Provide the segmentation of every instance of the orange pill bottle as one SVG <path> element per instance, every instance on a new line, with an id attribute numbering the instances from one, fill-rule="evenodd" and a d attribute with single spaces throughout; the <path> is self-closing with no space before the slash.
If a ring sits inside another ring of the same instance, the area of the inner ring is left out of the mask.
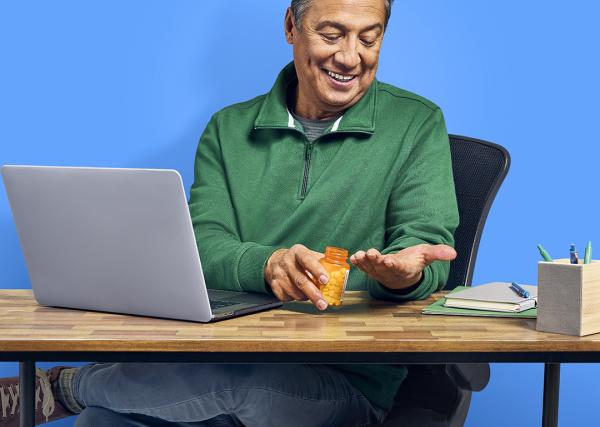
<path id="1" fill-rule="evenodd" d="M 327 303 L 331 306 L 339 306 L 342 302 L 348 277 L 350 266 L 347 262 L 348 254 L 348 250 L 330 246 L 325 247 L 325 256 L 319 261 L 327 271 L 329 280 L 326 284 L 322 284 L 317 280 L 316 282 Z"/>

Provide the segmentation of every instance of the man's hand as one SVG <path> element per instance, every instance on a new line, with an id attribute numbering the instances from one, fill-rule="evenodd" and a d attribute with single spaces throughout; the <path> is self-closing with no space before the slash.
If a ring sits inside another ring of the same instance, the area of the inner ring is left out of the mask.
<path id="1" fill-rule="evenodd" d="M 282 302 L 297 300 L 304 301 L 308 299 L 320 310 L 325 310 L 328 306 L 322 295 L 309 276 L 316 277 L 324 285 L 328 280 L 327 272 L 319 261 L 323 254 L 309 249 L 303 245 L 297 244 L 290 248 L 276 250 L 267 261 L 264 273 L 265 280 L 277 298 Z"/>
<path id="2" fill-rule="evenodd" d="M 438 260 L 447 261 L 453 260 L 457 255 L 455 250 L 451 247 L 447 245 L 438 245 L 420 244 L 402 250 L 396 253 L 382 255 L 378 250 L 371 248 L 366 252 L 362 251 L 358 251 L 350 257 L 350 262 L 389 289 L 398 290 L 407 288 L 415 284 L 420 281 L 425 267 L 433 262 Z"/>

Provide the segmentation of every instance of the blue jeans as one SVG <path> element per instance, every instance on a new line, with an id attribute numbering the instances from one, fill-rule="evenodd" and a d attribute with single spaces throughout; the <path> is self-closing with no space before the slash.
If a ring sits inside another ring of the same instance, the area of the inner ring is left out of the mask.
<path id="1" fill-rule="evenodd" d="M 350 384 L 341 373 L 330 367 L 319 365 L 243 365 L 223 364 L 109 363 L 88 365 L 79 369 L 73 379 L 73 395 L 85 408 L 77 419 L 76 426 L 126 426 L 137 427 L 174 425 L 201 427 L 217 426 L 278 427 L 358 426 L 381 422 L 385 416 L 384 411 L 371 405 L 364 395 Z"/>

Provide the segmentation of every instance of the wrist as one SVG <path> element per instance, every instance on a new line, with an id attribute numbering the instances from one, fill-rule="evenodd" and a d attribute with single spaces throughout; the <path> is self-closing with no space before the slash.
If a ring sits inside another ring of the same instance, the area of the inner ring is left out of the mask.
<path id="1" fill-rule="evenodd" d="M 423 280 L 424 276 L 422 271 L 417 274 L 407 277 L 403 280 L 396 281 L 392 283 L 386 283 L 380 282 L 382 286 L 383 286 L 393 292 L 403 294 L 411 292 L 420 286 Z"/>

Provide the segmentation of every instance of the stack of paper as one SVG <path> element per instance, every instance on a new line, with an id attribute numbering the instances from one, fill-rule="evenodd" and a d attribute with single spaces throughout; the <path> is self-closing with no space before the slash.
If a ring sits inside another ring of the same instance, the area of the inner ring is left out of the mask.
<path id="1" fill-rule="evenodd" d="M 444 304 L 445 307 L 476 309 L 483 310 L 513 312 L 519 312 L 536 307 L 537 297 L 537 287 L 529 285 L 522 285 L 522 288 L 529 292 L 529 297 L 525 298 L 520 296 L 510 288 L 511 284 L 503 282 L 495 282 L 487 284 L 468 288 L 448 295 Z"/>
<path id="2" fill-rule="evenodd" d="M 423 314 L 437 314 L 483 316 L 506 317 L 518 317 L 535 318 L 537 314 L 537 287 L 529 285 L 520 285 L 531 294 L 526 299 L 520 296 L 510 288 L 510 283 L 504 282 L 494 282 L 487 284 L 471 287 L 457 287 L 444 298 L 437 301 L 423 310 Z"/>

